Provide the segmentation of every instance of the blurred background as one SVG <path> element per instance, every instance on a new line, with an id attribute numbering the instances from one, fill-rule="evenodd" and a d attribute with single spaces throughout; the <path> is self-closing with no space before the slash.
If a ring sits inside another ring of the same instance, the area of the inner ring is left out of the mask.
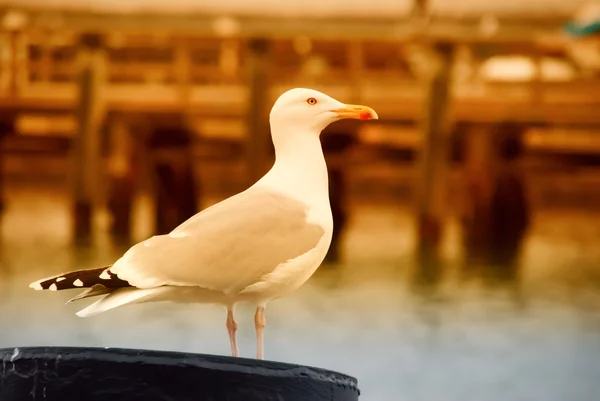
<path id="1" fill-rule="evenodd" d="M 380 113 L 378 122 L 336 122 L 321 136 L 330 171 L 331 200 L 335 218 L 335 238 L 326 262 L 296 294 L 270 304 L 267 313 L 266 358 L 333 369 L 358 377 L 363 400 L 497 400 L 592 401 L 600 391 L 600 29 L 600 6 L 579 0 L 453 0 L 307 0 L 299 3 L 270 0 L 127 0 L 0 0 L 0 346 L 67 345 L 125 347 L 230 354 L 223 310 L 215 306 L 156 304 L 132 306 L 84 320 L 73 315 L 85 304 L 63 304 L 74 293 L 38 293 L 27 288 L 32 280 L 73 269 L 109 265 L 134 243 L 169 231 L 193 214 L 241 190 L 267 171 L 274 158 L 267 118 L 272 103 L 284 90 L 299 86 L 319 89 L 343 102 L 367 104 Z M 242 356 L 254 357 L 253 307 L 239 306 L 237 315 Z"/>

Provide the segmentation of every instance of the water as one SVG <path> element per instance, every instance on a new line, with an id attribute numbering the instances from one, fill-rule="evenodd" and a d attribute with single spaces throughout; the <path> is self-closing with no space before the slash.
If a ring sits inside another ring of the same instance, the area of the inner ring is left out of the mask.
<path id="1" fill-rule="evenodd" d="M 488 277 L 485 269 L 466 276 L 461 268 L 456 227 L 451 225 L 443 251 L 448 262 L 432 280 L 418 284 L 410 251 L 414 242 L 410 213 L 402 208 L 356 205 L 346 244 L 347 263 L 336 268 L 326 266 L 293 296 L 271 303 L 267 308 L 266 355 L 268 359 L 318 366 L 357 376 L 362 393 L 361 401 L 474 400 L 593 401 L 600 390 L 600 246 L 599 214 L 588 212 L 537 212 L 519 276 L 500 281 Z M 96 250 L 72 249 L 68 244 L 68 213 L 65 194 L 53 189 L 14 189 L 8 192 L 9 207 L 2 221 L 3 242 L 0 257 L 0 347 L 48 345 L 131 347 L 229 355 L 224 311 L 214 306 L 155 304 L 132 306 L 84 320 L 73 315 L 88 302 L 63 305 L 73 293 L 34 292 L 26 286 L 35 279 L 77 267 L 89 267 L 112 262 L 121 250 L 103 242 Z M 242 305 L 237 309 L 241 355 L 254 357 L 253 309 Z"/>

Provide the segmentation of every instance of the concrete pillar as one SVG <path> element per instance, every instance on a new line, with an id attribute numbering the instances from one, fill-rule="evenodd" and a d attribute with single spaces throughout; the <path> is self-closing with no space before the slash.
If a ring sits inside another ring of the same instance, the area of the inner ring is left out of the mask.
<path id="1" fill-rule="evenodd" d="M 450 44 L 438 44 L 432 47 L 430 55 L 432 68 L 426 82 L 426 93 L 423 116 L 421 123 L 422 146 L 420 150 L 420 166 L 419 182 L 420 186 L 417 205 L 418 227 L 418 246 L 419 254 L 424 262 L 431 261 L 435 263 L 438 253 L 438 248 L 442 234 L 442 226 L 446 211 L 447 195 L 446 174 L 449 161 L 449 138 L 446 117 L 449 100 L 449 93 L 453 48 Z"/>
<path id="2" fill-rule="evenodd" d="M 73 174 L 73 209 L 74 241 L 87 243 L 92 237 L 95 212 L 102 199 L 100 180 L 101 146 L 101 125 L 104 109 L 102 92 L 104 83 L 106 64 L 101 35 L 85 34 L 80 37 L 78 85 L 79 96 L 77 112 L 78 132 L 74 139 L 73 154 L 74 169 Z"/>
<path id="3" fill-rule="evenodd" d="M 256 39 L 250 39 L 248 43 L 248 53 L 246 63 L 246 80 L 249 93 L 248 100 L 248 106 L 246 119 L 247 135 L 247 175 L 249 183 L 253 183 L 262 176 L 265 172 L 266 161 L 268 157 L 268 152 L 270 129 L 269 127 L 268 116 L 269 89 L 268 84 L 268 53 L 269 44 L 266 39 L 258 38 Z"/>

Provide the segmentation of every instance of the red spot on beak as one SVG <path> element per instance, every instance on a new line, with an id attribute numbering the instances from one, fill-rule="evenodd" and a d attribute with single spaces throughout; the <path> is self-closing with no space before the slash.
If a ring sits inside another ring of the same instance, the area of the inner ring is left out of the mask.
<path id="1" fill-rule="evenodd" d="M 367 112 L 364 112 L 360 114 L 360 120 L 368 120 L 372 119 L 372 117 L 371 113 Z"/>

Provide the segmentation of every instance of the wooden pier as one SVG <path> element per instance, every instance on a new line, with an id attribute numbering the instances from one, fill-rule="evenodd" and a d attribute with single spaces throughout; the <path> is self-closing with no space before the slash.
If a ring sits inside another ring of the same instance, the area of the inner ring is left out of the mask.
<path id="1" fill-rule="evenodd" d="M 537 67 L 545 59 L 569 61 L 565 40 L 559 33 L 567 15 L 546 16 L 542 18 L 500 18 L 494 34 L 483 32 L 479 18 L 436 18 L 419 25 L 411 14 L 401 18 L 328 19 L 256 17 L 220 18 L 207 15 L 163 14 L 90 13 L 74 10 L 48 10 L 17 7 L 3 9 L 3 16 L 10 12 L 26 16 L 22 23 L 0 29 L 0 49 L 9 56 L 0 64 L 0 114 L 12 132 L 3 139 L 5 147 L 15 149 L 22 138 L 62 138 L 73 143 L 73 210 L 75 238 L 83 238 L 92 235 L 94 210 L 115 202 L 107 192 L 118 187 L 133 187 L 129 197 L 140 191 L 155 192 L 151 184 L 132 184 L 145 174 L 143 150 L 133 156 L 131 149 L 141 150 L 152 126 L 170 123 L 180 124 L 197 138 L 211 138 L 237 143 L 244 148 L 248 181 L 264 172 L 269 151 L 266 136 L 268 107 L 280 93 L 291 87 L 308 85 L 342 99 L 371 106 L 378 111 L 382 124 L 410 126 L 416 132 L 422 149 L 438 149 L 439 130 L 448 128 L 421 123 L 442 116 L 448 124 L 462 122 L 492 125 L 500 121 L 518 121 L 530 126 L 600 127 L 600 78 L 576 73 L 570 80 L 551 80 L 540 73 L 529 82 L 503 82 L 483 76 L 479 67 L 495 54 L 525 54 Z M 436 77 L 428 87 L 423 60 L 442 38 L 450 52 L 443 83 Z M 448 104 L 433 105 L 440 87 L 447 86 Z M 131 207 L 131 199 L 118 206 L 123 217 Z M 455 72 L 461 66 L 472 72 L 459 79 Z M 437 179 L 425 171 L 426 185 L 433 186 Z M 436 214 L 435 206 L 424 206 L 423 214 Z M 124 166 L 126 172 L 115 173 L 114 165 Z"/>

